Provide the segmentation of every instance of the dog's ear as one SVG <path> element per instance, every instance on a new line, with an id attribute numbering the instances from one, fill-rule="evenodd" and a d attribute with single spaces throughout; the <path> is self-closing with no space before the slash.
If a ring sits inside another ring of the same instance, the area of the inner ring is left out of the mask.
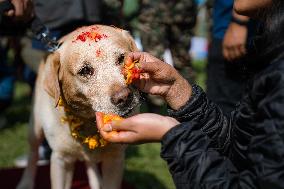
<path id="1" fill-rule="evenodd" d="M 127 40 L 127 43 L 128 41 L 130 51 L 134 52 L 132 51 L 138 51 L 139 49 L 137 47 L 133 38 L 128 31 L 124 30 L 122 32 L 123 37 Z"/>
<path id="2" fill-rule="evenodd" d="M 57 106 L 60 98 L 60 88 L 59 79 L 60 61 L 60 56 L 58 52 L 56 52 L 49 55 L 48 56 L 45 63 L 47 68 L 45 75 L 44 82 L 44 88 L 47 92 L 48 94 L 54 98 L 55 102 L 55 107 Z"/>

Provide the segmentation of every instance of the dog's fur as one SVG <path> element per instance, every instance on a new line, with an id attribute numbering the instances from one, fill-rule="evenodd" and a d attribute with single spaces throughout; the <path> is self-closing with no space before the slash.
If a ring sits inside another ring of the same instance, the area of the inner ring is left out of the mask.
<path id="1" fill-rule="evenodd" d="M 53 189 L 68 189 L 71 185 L 74 163 L 77 159 L 86 161 L 89 183 L 92 189 L 116 189 L 120 188 L 123 173 L 125 145 L 116 144 L 109 144 L 105 147 L 97 148 L 90 150 L 71 136 L 69 125 L 66 123 L 62 123 L 61 118 L 65 115 L 64 108 L 58 106 L 58 101 L 61 96 L 65 105 L 73 114 L 81 119 L 84 123 L 83 127 L 85 132 L 96 129 L 95 120 L 95 112 L 99 111 L 118 114 L 122 116 L 133 113 L 139 102 L 139 92 L 126 86 L 124 78 L 121 72 L 121 68 L 123 61 L 123 56 L 129 52 L 137 50 L 134 41 L 127 31 L 112 27 L 98 25 L 80 28 L 62 38 L 60 48 L 55 52 L 47 56 L 44 62 L 40 66 L 37 79 L 29 131 L 29 138 L 30 150 L 28 164 L 18 188 L 26 188 L 33 189 L 36 170 L 36 164 L 38 157 L 38 149 L 43 137 L 43 132 L 52 149 L 51 162 L 51 184 Z M 97 40 L 86 39 L 86 41 L 82 41 L 77 37 L 84 32 L 94 31 L 105 36 Z M 98 170 L 97 163 L 101 163 L 101 171 Z"/>

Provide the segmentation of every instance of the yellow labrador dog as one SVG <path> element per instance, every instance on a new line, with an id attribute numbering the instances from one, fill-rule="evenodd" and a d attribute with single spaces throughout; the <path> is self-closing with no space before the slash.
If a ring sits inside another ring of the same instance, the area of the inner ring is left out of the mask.
<path id="1" fill-rule="evenodd" d="M 53 189 L 67 189 L 71 187 L 74 163 L 77 160 L 84 160 L 86 164 L 89 183 L 92 189 L 116 189 L 120 188 L 123 174 L 125 146 L 118 144 L 106 144 L 100 136 L 97 130 L 95 120 L 95 112 L 98 111 L 117 114 L 121 116 L 126 116 L 134 113 L 137 109 L 139 102 L 139 92 L 125 84 L 124 77 L 121 72 L 124 57 L 128 52 L 137 50 L 133 39 L 127 31 L 112 27 L 100 25 L 92 25 L 94 26 L 83 27 L 78 29 L 64 37 L 61 41 L 62 44 L 58 50 L 48 56 L 39 68 L 32 114 L 30 122 L 29 141 L 31 151 L 29 154 L 28 165 L 17 188 L 33 188 L 36 171 L 36 164 L 38 157 L 38 148 L 44 134 L 48 142 L 52 149 L 51 162 L 51 184 Z M 101 163 L 101 170 L 98 170 L 97 163 Z"/>

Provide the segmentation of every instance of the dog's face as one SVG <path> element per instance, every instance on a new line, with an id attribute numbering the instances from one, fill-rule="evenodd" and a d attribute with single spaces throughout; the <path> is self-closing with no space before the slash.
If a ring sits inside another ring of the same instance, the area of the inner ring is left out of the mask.
<path id="1" fill-rule="evenodd" d="M 139 104 L 139 92 L 125 84 L 124 77 L 121 72 L 123 64 L 124 58 L 128 52 L 137 50 L 134 41 L 127 31 L 116 28 L 99 25 L 80 28 L 66 36 L 62 40 L 62 44 L 58 51 L 54 53 L 47 58 L 47 64 L 50 64 L 49 72 L 45 79 L 46 90 L 53 98 L 54 96 L 56 103 L 61 95 L 67 105 L 74 114 L 87 118 L 94 117 L 96 111 L 100 111 L 108 113 L 115 113 L 122 116 L 132 112 L 130 111 Z"/>

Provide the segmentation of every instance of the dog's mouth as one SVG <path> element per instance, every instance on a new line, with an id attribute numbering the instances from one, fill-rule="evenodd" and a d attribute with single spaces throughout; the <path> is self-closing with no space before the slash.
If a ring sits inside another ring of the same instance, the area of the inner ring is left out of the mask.
<path id="1" fill-rule="evenodd" d="M 140 95 L 138 91 L 136 91 L 132 93 L 131 94 L 128 98 L 126 102 L 122 105 L 118 106 L 118 109 L 117 114 L 122 117 L 127 117 L 131 115 L 134 111 L 134 109 L 138 107 L 141 104 L 140 99 Z"/>
<path id="2" fill-rule="evenodd" d="M 128 117 L 133 113 L 135 108 L 136 108 L 140 105 L 140 101 L 135 99 L 134 97 L 133 100 L 129 100 L 125 106 L 119 110 L 118 115 L 122 117 Z"/>

